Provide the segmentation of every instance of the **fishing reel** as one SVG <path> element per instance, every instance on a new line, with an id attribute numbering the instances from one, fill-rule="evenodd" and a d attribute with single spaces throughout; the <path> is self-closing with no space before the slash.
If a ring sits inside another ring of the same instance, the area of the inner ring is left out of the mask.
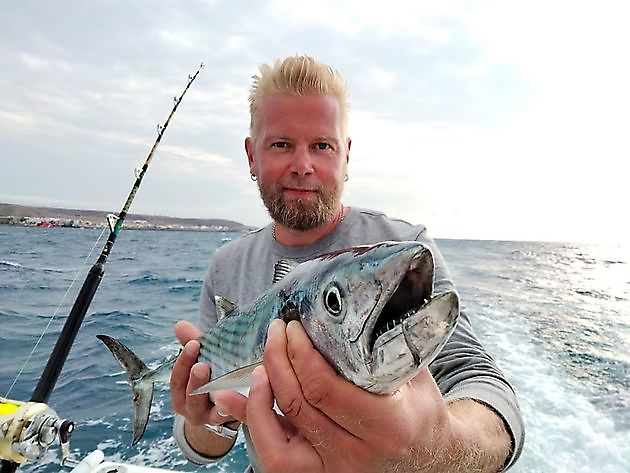
<path id="1" fill-rule="evenodd" d="M 43 403 L 15 401 L 0 397 L 0 458 L 20 464 L 27 461 L 41 458 L 53 442 L 58 439 L 61 452 L 61 465 L 69 458 L 69 441 L 74 428 L 74 421 L 59 418 L 55 411 Z"/>

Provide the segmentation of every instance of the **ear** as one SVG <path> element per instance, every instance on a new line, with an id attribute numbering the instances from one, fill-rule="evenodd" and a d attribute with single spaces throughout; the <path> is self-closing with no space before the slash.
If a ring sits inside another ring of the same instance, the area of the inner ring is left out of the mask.
<path id="1" fill-rule="evenodd" d="M 352 141 L 349 137 L 347 140 L 346 163 L 350 162 L 349 161 L 349 159 L 351 144 Z"/>
<path id="2" fill-rule="evenodd" d="M 244 142 L 246 154 L 247 154 L 250 171 L 250 174 L 255 175 L 255 171 L 254 152 L 253 147 L 254 149 L 254 144 L 252 139 L 251 137 L 247 137 Z"/>

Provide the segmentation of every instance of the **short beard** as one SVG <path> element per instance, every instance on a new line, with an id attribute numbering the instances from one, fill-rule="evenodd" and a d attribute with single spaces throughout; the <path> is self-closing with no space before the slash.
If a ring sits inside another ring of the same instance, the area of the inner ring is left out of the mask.
<path id="1" fill-rule="evenodd" d="M 264 185 L 259 178 L 258 185 L 261 197 L 272 219 L 276 222 L 290 229 L 301 231 L 306 231 L 316 228 L 332 221 L 339 213 L 343 184 L 330 189 L 325 189 L 318 185 L 316 199 L 285 199 L 283 195 L 283 185 L 278 183 L 268 186 Z"/>

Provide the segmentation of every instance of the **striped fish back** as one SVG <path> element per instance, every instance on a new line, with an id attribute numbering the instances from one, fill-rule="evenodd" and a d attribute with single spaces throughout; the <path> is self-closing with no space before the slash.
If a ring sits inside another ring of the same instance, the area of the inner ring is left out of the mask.
<path id="1" fill-rule="evenodd" d="M 209 332 L 200 337 L 201 350 L 200 355 L 201 360 L 210 364 L 212 368 L 212 379 L 244 366 L 262 360 L 265 339 L 270 318 L 265 321 L 250 314 L 234 313 L 220 320 L 218 324 Z"/>

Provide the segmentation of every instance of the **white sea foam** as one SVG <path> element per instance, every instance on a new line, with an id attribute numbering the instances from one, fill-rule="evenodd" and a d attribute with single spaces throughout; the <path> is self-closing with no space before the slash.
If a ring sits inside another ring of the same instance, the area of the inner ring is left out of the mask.
<path id="1" fill-rule="evenodd" d="M 505 314 L 494 313 L 485 323 L 500 325 L 487 343 L 500 361 L 501 365 L 517 391 L 526 426 L 526 440 L 523 454 L 520 460 L 511 471 L 516 473 L 549 472 L 570 472 L 575 473 L 588 472 L 627 473 L 630 469 L 630 432 L 616 430 L 614 419 L 591 403 L 585 394 L 577 392 L 571 388 L 567 373 L 550 362 L 554 354 L 544 352 L 543 345 L 537 343 L 528 326 L 520 324 Z"/>
<path id="2" fill-rule="evenodd" d="M 22 265 L 18 263 L 4 260 L 0 260 L 0 266 L 18 267 L 22 267 Z"/>

